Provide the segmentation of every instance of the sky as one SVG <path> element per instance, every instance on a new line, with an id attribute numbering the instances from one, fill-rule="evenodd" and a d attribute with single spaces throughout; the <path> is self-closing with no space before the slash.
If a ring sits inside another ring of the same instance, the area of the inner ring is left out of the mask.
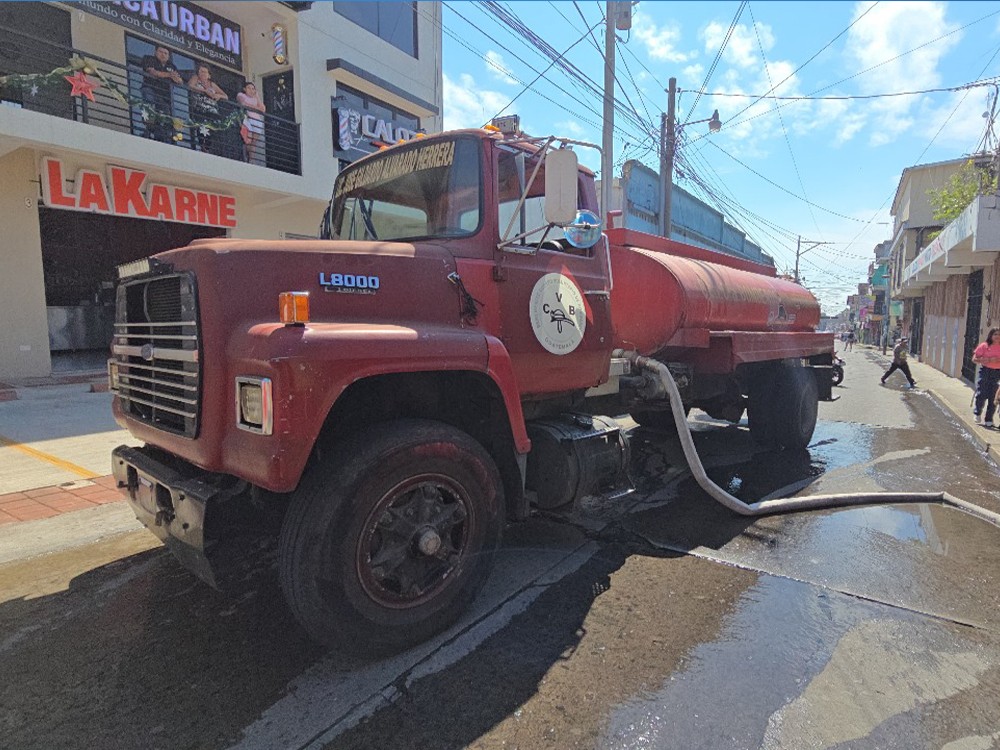
<path id="1" fill-rule="evenodd" d="M 635 159 L 659 171 L 659 131 L 669 78 L 677 78 L 678 148 L 674 183 L 712 205 L 774 258 L 779 271 L 792 271 L 798 247 L 800 278 L 820 301 L 824 314 L 837 315 L 867 276 L 876 245 L 892 237 L 891 210 L 902 172 L 907 167 L 957 159 L 998 145 L 991 126 L 1000 66 L 1000 2 L 688 2 L 643 0 L 632 6 L 632 29 L 617 32 L 616 60 L 615 177 L 626 159 Z M 445 0 L 443 11 L 444 129 L 481 126 L 498 113 L 520 115 L 522 131 L 532 135 L 562 135 L 598 144 L 602 142 L 604 1 L 479 3 Z M 600 158 L 595 150 L 578 150 L 582 162 L 599 172 Z M 718 108 L 723 128 L 709 135 L 706 120 Z M 561 60 L 556 65 L 538 49 L 547 44 Z M 536 37 L 533 43 L 517 32 L 521 26 Z M 564 66 L 578 72 L 589 86 L 570 76 Z"/>

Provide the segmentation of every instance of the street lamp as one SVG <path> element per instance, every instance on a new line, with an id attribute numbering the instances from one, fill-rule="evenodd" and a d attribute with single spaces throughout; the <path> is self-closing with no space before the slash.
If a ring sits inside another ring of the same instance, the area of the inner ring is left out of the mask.
<path id="1" fill-rule="evenodd" d="M 707 122 L 709 123 L 709 131 L 713 133 L 721 131 L 722 124 L 718 109 L 716 109 L 711 117 L 700 120 L 686 122 L 678 127 L 678 131 L 689 125 Z"/>
<path id="2" fill-rule="evenodd" d="M 660 192 L 662 200 L 659 225 L 659 234 L 669 239 L 672 220 L 672 208 L 671 204 L 673 167 L 677 136 L 685 126 L 707 122 L 710 134 L 721 130 L 722 122 L 717 108 L 710 118 L 688 122 L 675 126 L 675 109 L 677 89 L 676 78 L 670 78 L 668 92 L 668 111 L 661 119 L 661 145 Z"/>

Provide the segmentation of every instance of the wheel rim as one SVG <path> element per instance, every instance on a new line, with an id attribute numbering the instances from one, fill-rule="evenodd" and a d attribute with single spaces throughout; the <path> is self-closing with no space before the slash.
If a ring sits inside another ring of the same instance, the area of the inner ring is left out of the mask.
<path id="1" fill-rule="evenodd" d="M 366 519 L 357 547 L 356 568 L 361 584 L 369 597 L 384 606 L 398 609 L 419 606 L 435 596 L 453 579 L 467 552 L 474 515 L 472 503 L 463 487 L 446 475 L 428 474 L 410 478 L 386 492 Z"/>

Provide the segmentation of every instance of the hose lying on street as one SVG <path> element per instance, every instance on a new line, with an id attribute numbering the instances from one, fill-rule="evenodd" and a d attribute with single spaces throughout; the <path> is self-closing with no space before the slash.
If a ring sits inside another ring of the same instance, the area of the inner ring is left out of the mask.
<path id="1" fill-rule="evenodd" d="M 825 508 L 880 504 L 923 503 L 939 503 L 957 508 L 996 526 L 1000 527 L 1000 515 L 952 496 L 946 492 L 880 492 L 829 494 L 800 497 L 768 499 L 748 504 L 725 491 L 709 478 L 696 451 L 679 391 L 667 366 L 656 360 L 632 352 L 627 354 L 633 365 L 656 375 L 667 391 L 674 420 L 685 456 L 695 479 L 701 488 L 715 500 L 733 512 L 745 516 L 759 516 Z"/>

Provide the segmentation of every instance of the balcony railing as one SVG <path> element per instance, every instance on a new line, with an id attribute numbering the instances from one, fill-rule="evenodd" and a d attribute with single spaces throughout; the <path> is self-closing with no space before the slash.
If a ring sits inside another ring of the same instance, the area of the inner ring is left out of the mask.
<path id="1" fill-rule="evenodd" d="M 164 80 L 162 93 L 149 86 L 147 77 L 139 66 L 126 66 L 80 50 L 55 44 L 0 25 L 3 38 L 16 40 L 15 54 L 0 54 L 0 107 L 11 106 L 39 112 L 230 159 L 248 162 L 291 174 L 301 174 L 299 124 L 270 114 L 253 113 L 256 123 L 247 117 L 249 111 L 230 100 L 217 101 L 217 112 L 198 111 L 196 94 L 185 85 L 177 85 Z M 65 76 L 78 78 L 84 85 L 76 95 L 72 94 L 74 86 Z M 193 71 L 181 71 L 182 80 L 186 81 Z M 249 136 L 256 130 L 261 131 L 255 139 Z"/>

